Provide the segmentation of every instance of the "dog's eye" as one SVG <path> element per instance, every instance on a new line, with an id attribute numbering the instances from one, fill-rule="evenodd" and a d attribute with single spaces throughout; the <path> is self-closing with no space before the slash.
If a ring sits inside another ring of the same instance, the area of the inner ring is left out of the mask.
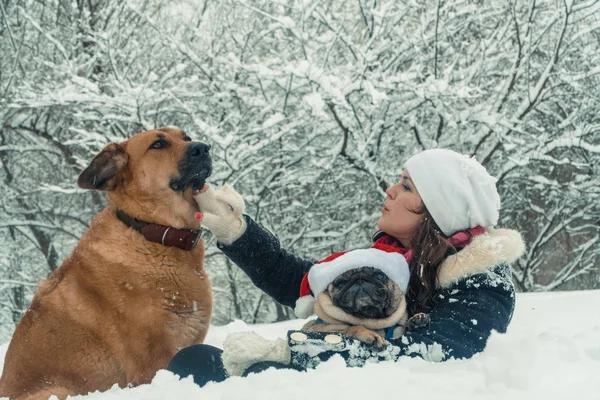
<path id="1" fill-rule="evenodd" d="M 149 147 L 152 149 L 161 149 L 167 147 L 168 143 L 163 139 L 158 139 Z"/>
<path id="2" fill-rule="evenodd" d="M 376 279 L 380 280 L 384 280 L 386 277 L 386 275 L 382 273 L 376 273 L 375 276 Z"/>
<path id="3" fill-rule="evenodd" d="M 189 142 L 193 141 L 192 140 L 190 137 L 186 136 L 185 138 L 184 136 L 184 141 Z"/>
<path id="4" fill-rule="evenodd" d="M 338 289 L 340 289 L 344 287 L 346 285 L 347 281 L 342 279 L 339 279 L 334 282 L 334 287 Z"/>

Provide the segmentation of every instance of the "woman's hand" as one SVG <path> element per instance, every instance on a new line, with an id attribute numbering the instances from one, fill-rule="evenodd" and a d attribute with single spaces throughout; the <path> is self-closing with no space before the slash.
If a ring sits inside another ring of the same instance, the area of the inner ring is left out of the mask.
<path id="1" fill-rule="evenodd" d="M 225 370 L 227 371 L 228 376 L 243 376 L 245 371 L 254 364 L 267 361 L 275 362 L 285 365 L 289 365 L 291 360 L 291 355 L 290 348 L 286 340 L 279 338 L 275 340 L 269 340 L 252 331 L 230 333 L 226 338 L 223 344 L 223 351 L 222 358 Z"/>
<path id="2" fill-rule="evenodd" d="M 218 241 L 223 244 L 229 245 L 242 236 L 246 229 L 246 222 L 243 216 L 245 209 L 245 205 L 243 197 L 230 186 L 226 184 L 217 189 L 209 184 L 207 189 L 195 195 L 194 198 L 198 204 L 200 211 L 203 215 L 201 224 L 208 228 Z"/>

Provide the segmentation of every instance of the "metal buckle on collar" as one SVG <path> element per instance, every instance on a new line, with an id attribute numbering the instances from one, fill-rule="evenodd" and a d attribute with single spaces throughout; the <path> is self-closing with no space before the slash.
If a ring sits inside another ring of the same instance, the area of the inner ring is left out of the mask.
<path id="1" fill-rule="evenodd" d="M 164 245 L 165 245 L 164 241 L 168 231 L 172 228 L 170 227 L 168 227 L 164 232 L 161 239 L 161 244 Z"/>
<path id="2" fill-rule="evenodd" d="M 202 229 L 198 229 L 197 232 L 197 234 L 194 240 L 193 244 L 192 249 L 196 247 L 202 236 Z"/>

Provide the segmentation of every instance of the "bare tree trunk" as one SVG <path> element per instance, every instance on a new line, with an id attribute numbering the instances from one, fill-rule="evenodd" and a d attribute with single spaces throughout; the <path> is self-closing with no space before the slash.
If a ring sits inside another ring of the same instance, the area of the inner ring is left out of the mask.
<path id="1" fill-rule="evenodd" d="M 16 325 L 21 319 L 25 309 L 25 295 L 23 286 L 17 286 L 12 288 L 13 297 L 13 301 L 12 320 Z"/>
<path id="2" fill-rule="evenodd" d="M 283 321 L 290 320 L 290 315 L 289 308 L 282 305 L 276 302 L 275 301 L 276 309 L 276 321 L 278 322 Z"/>
<path id="3" fill-rule="evenodd" d="M 229 280 L 229 287 L 231 295 L 232 303 L 234 308 L 235 318 L 242 319 L 242 314 L 240 302 L 238 296 L 237 286 L 233 274 L 233 270 L 232 263 L 227 257 L 226 262 L 227 273 Z"/>

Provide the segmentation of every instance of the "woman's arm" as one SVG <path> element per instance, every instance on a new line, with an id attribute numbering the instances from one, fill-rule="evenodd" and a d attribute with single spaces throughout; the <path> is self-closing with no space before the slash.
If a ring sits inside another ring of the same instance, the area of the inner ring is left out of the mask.
<path id="1" fill-rule="evenodd" d="M 279 240 L 273 235 L 263 229 L 247 215 L 244 215 L 247 227 L 243 235 L 229 245 L 225 245 L 219 242 L 217 244 L 218 248 L 247 274 L 255 285 L 281 304 L 294 308 L 299 295 L 301 280 L 315 262 L 301 259 L 281 248 Z"/>
<path id="2" fill-rule="evenodd" d="M 193 194 L 201 213 L 202 225 L 208 228 L 217 240 L 217 246 L 250 277 L 253 283 L 280 303 L 293 308 L 299 296 L 300 286 L 303 277 L 313 263 L 299 258 L 281 249 L 279 240 L 270 233 L 259 227 L 249 216 L 244 214 L 245 204 L 243 197 L 230 186 L 226 184 L 217 189 L 211 185 L 205 185 L 202 191 Z"/>

